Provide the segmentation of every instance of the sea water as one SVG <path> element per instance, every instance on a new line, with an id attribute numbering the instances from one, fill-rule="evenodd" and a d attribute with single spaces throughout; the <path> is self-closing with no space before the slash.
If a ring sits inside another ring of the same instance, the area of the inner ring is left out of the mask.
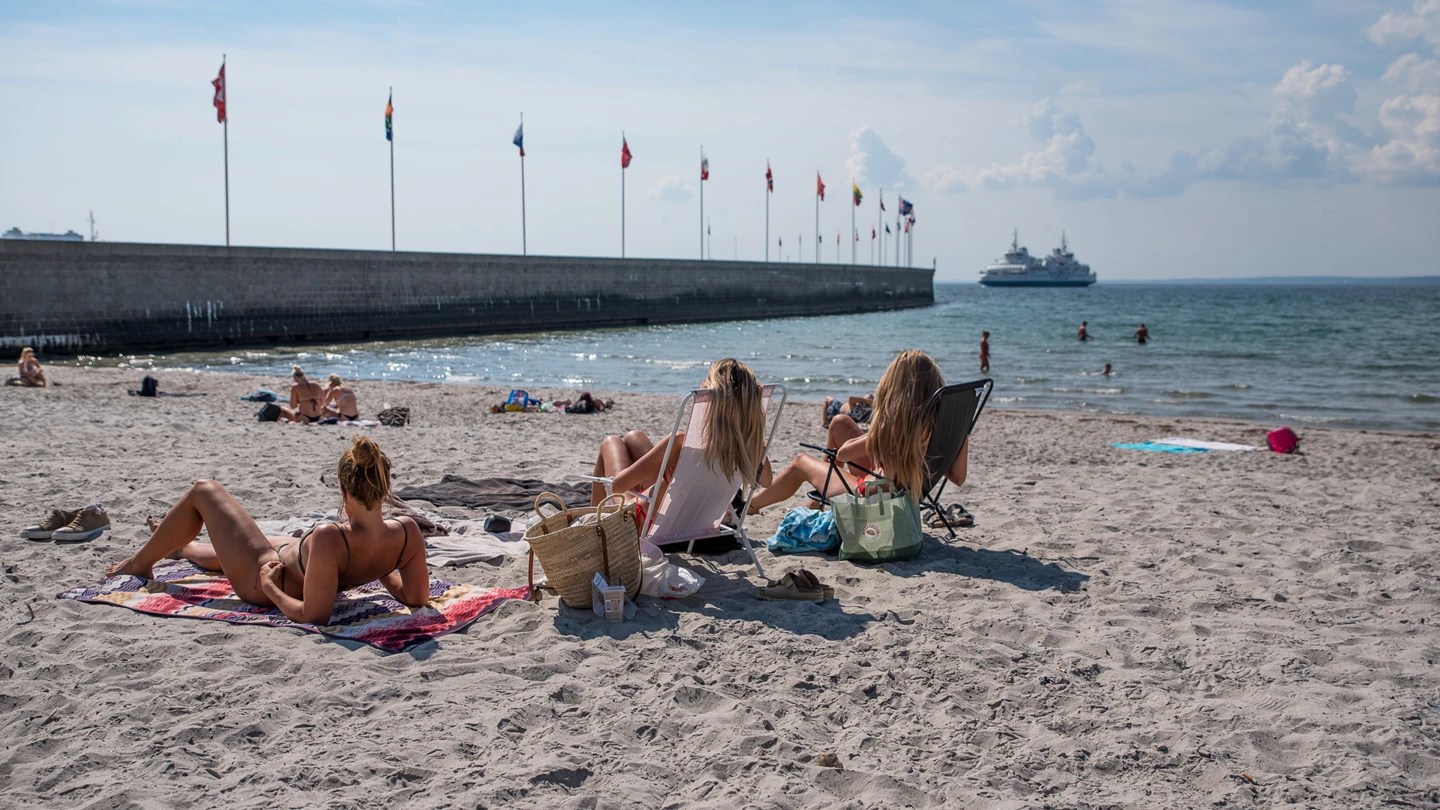
<path id="1" fill-rule="evenodd" d="M 918 347 L 936 358 L 950 382 L 979 378 L 978 349 L 982 330 L 990 330 L 993 407 L 1055 408 L 1109 414 L 1233 417 L 1273 424 L 1424 430 L 1440 429 L 1440 284 L 1114 284 L 1078 289 L 998 289 L 939 283 L 934 307 L 894 312 L 689 325 L 644 326 L 484 337 L 443 338 L 126 357 L 118 364 L 138 368 L 181 368 L 272 374 L 280 391 L 294 362 L 318 380 L 333 372 L 347 379 L 432 381 L 523 388 L 557 388 L 680 393 L 700 384 L 711 361 L 732 355 L 752 366 L 763 381 L 786 383 L 793 400 L 870 392 L 897 351 Z M 1131 336 L 1142 321 L 1152 338 L 1142 347 Z M 1088 321 L 1089 342 L 1075 338 L 1081 321 Z"/>

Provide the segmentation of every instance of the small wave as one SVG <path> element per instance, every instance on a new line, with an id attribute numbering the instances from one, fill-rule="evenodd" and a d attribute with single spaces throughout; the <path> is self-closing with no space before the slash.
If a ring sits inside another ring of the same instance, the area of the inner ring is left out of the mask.
<path id="1" fill-rule="evenodd" d="M 790 376 L 782 378 L 782 382 L 786 383 L 827 384 L 856 386 L 875 385 L 874 381 L 859 378 L 836 376 Z"/>
<path id="2" fill-rule="evenodd" d="M 1042 377 L 1017 377 L 1013 380 L 1018 384 L 1027 384 L 1042 383 L 1048 381 L 1048 378 Z"/>
<path id="3" fill-rule="evenodd" d="M 1251 388 L 1251 385 L 1244 383 L 1232 383 L 1226 386 L 1233 389 L 1242 390 L 1247 390 Z"/>
<path id="4" fill-rule="evenodd" d="M 653 359 L 647 359 L 644 361 L 648 364 L 664 366 L 673 370 L 684 370 L 706 367 L 710 364 L 706 361 L 677 361 Z"/>
<path id="5" fill-rule="evenodd" d="M 1286 413 L 1281 412 L 1276 415 L 1280 418 L 1305 423 L 1319 424 L 1342 423 L 1352 423 L 1356 421 L 1348 417 L 1331 417 L 1315 415 L 1310 415 Z"/>
<path id="6" fill-rule="evenodd" d="M 1178 398 L 1187 399 L 1205 399 L 1214 398 L 1215 395 L 1207 392 L 1202 392 L 1183 390 L 1172 390 L 1163 392 L 1165 395 Z"/>
<path id="7" fill-rule="evenodd" d="M 1050 393 L 1070 394 L 1087 394 L 1110 395 L 1120 394 L 1124 393 L 1124 388 L 1118 388 L 1089 389 L 1085 388 L 1059 388 L 1054 387 L 1047 389 Z"/>
<path id="8" fill-rule="evenodd" d="M 1440 397 L 1424 394 L 1416 393 L 1408 396 L 1407 400 L 1414 404 L 1428 404 L 1440 402 Z"/>
<path id="9" fill-rule="evenodd" d="M 1027 401 L 1025 397 L 1015 396 L 1017 397 L 995 397 L 993 401 L 1003 404 L 1009 404 Z"/>

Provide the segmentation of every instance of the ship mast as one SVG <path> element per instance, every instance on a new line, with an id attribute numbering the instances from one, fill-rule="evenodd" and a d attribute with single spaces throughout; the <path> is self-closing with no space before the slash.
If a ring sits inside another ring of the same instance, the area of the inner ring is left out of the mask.
<path id="1" fill-rule="evenodd" d="M 1013 231 L 1012 244 L 1012 252 L 1018 252 L 1018 227 Z"/>

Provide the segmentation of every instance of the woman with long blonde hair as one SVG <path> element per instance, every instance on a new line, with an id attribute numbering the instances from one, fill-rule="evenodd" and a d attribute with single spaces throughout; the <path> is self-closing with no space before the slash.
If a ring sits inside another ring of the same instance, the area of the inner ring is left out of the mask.
<path id="1" fill-rule="evenodd" d="M 739 487 L 757 483 L 757 477 L 767 477 L 762 470 L 765 438 L 765 411 L 761 388 L 753 372 L 740 361 L 728 358 L 713 363 L 701 387 L 711 392 L 704 432 L 704 460 L 711 470 Z M 668 480 L 673 473 L 679 454 L 672 451 L 667 469 L 661 470 L 667 440 L 654 443 L 643 431 L 633 430 L 622 436 L 610 435 L 602 440 L 594 467 L 594 476 L 611 478 L 611 492 L 632 494 L 646 492 L 659 477 Z M 592 484 L 591 505 L 597 504 L 606 497 L 605 487 L 599 482 Z M 674 436 L 676 448 L 685 445 L 685 432 L 679 430 Z M 657 493 L 657 503 L 664 494 L 663 485 Z"/>
<path id="2" fill-rule="evenodd" d="M 199 567 L 223 572 L 240 598 L 257 605 L 277 607 L 286 617 L 298 623 L 329 624 L 338 591 L 378 579 L 397 601 L 414 608 L 428 604 L 430 588 L 424 543 L 418 524 L 410 517 L 383 520 L 380 509 L 390 491 L 390 460 L 372 439 L 359 435 L 341 457 L 337 470 L 345 520 L 315 526 L 301 537 L 267 537 L 246 510 L 217 482 L 204 479 L 193 484 L 158 523 L 152 523 L 150 539 L 133 555 L 107 568 L 105 576 L 130 575 L 150 580 L 153 566 L 162 559 L 183 557 Z M 202 530 L 209 530 L 209 544 L 195 540 Z"/>
<path id="3" fill-rule="evenodd" d="M 847 482 L 853 491 L 864 482 L 864 476 L 848 465 L 853 464 L 877 472 L 907 491 L 917 502 L 924 495 L 926 453 L 934 424 L 934 413 L 926 407 L 934 393 L 944 385 L 943 375 L 934 360 L 919 350 L 907 350 L 896 356 L 884 373 L 875 392 L 872 426 L 867 434 L 843 413 L 832 420 L 826 445 L 837 450 L 838 476 L 830 475 L 829 488 L 822 494 L 828 498 L 844 493 Z M 824 487 L 831 468 L 825 460 L 801 453 L 774 480 L 773 484 L 755 493 L 750 504 L 752 511 L 786 500 L 807 483 L 817 491 Z M 945 476 L 956 486 L 963 484 L 967 475 L 968 439 Z"/>

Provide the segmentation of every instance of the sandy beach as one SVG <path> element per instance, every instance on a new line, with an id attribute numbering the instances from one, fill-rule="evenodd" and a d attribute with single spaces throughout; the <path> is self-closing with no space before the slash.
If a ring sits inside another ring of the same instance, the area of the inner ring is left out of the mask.
<path id="1" fill-rule="evenodd" d="M 933 532 L 918 560 L 872 567 L 759 552 L 771 577 L 803 565 L 834 585 L 837 598 L 821 604 L 758 602 L 745 554 L 677 558 L 707 578 L 697 596 L 673 602 L 642 598 L 636 619 L 615 626 L 556 602 L 507 602 L 466 630 L 396 655 L 287 630 L 165 618 L 53 598 L 139 547 L 145 515 L 160 514 L 198 477 L 220 480 L 257 519 L 336 507 L 335 461 L 357 428 L 262 425 L 238 395 L 285 380 L 222 374 L 161 373 L 161 390 L 206 396 L 149 399 L 127 396 L 142 372 L 48 366 L 50 390 L 0 388 L 5 440 L 0 448 L 0 637 L 0 805 L 8 807 L 411 807 L 716 808 L 1440 806 L 1440 578 L 1440 435 L 1301 429 L 1303 456 L 1265 452 L 1165 455 L 1110 447 L 1173 435 L 1263 445 L 1267 425 L 989 409 L 974 436 L 969 483 L 945 500 L 963 502 L 978 520 L 954 541 Z M 368 429 L 393 460 L 396 486 L 437 482 L 443 474 L 523 476 L 564 483 L 587 471 L 603 434 L 639 428 L 659 437 L 669 428 L 678 397 L 621 393 L 615 411 L 599 416 L 488 414 L 504 392 L 470 385 L 356 382 L 365 416 L 390 403 L 412 409 L 410 427 Z M 19 539 L 52 505 L 75 509 L 95 500 L 110 510 L 114 530 L 91 542 L 68 545 Z M 816 403 L 790 403 L 770 456 L 778 461 L 823 438 Z M 525 584 L 525 560 L 444 570 L 444 578 L 489 587 Z M 785 510 L 775 506 L 750 524 L 757 541 L 770 536 Z"/>

